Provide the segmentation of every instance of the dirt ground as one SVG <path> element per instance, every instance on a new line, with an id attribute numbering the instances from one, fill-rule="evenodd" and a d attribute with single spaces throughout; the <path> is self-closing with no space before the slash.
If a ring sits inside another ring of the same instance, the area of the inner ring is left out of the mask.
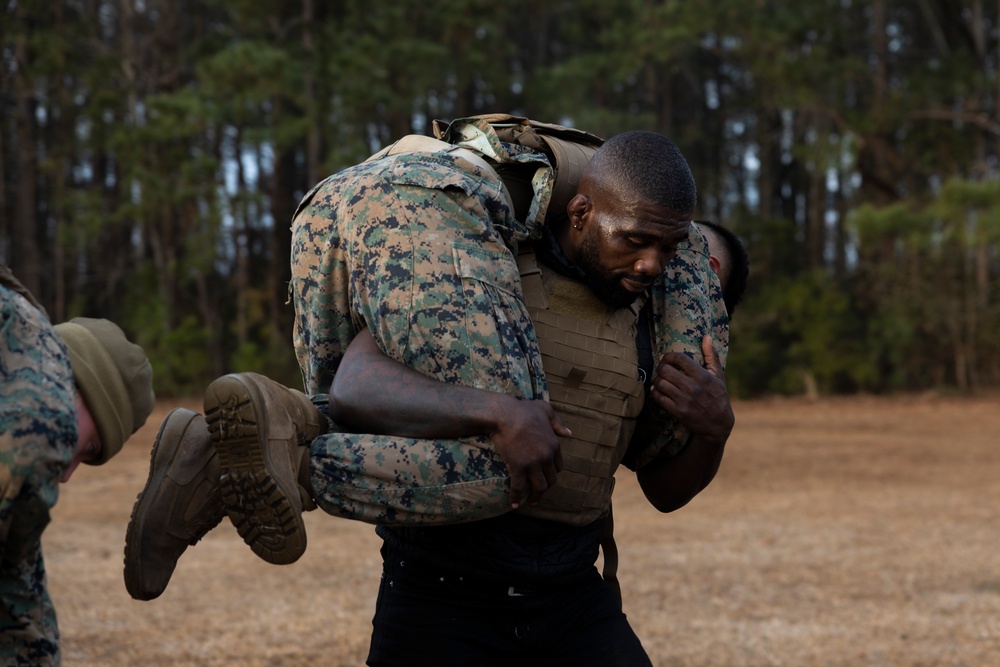
<path id="1" fill-rule="evenodd" d="M 625 609 L 656 666 L 984 666 L 1000 664 L 1000 397 L 964 400 L 925 396 L 890 399 L 744 401 L 733 406 L 738 419 L 720 473 L 709 489 L 675 514 L 661 515 L 646 505 L 631 473 L 621 472 L 614 500 Z M 124 532 L 135 497 L 145 482 L 152 438 L 169 405 L 160 405 L 145 428 L 106 467 L 81 469 L 64 491 L 42 542 L 62 631 L 65 666 L 259 665 L 356 667 L 364 664 L 380 566 L 377 539 L 371 527 L 312 512 L 307 517 L 309 548 L 299 563 L 278 567 L 257 560 L 227 521 L 182 557 L 169 589 L 155 602 L 134 602 L 125 591 L 122 575 Z"/>

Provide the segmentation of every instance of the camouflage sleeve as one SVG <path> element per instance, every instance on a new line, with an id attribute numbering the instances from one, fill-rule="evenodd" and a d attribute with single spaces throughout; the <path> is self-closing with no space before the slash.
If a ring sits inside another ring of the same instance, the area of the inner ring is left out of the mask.
<path id="1" fill-rule="evenodd" d="M 385 355 L 439 380 L 508 393 L 525 399 L 545 396 L 544 378 L 533 328 L 520 297 L 520 281 L 514 256 L 505 243 L 502 229 L 512 221 L 511 211 L 501 201 L 501 189 L 447 156 L 436 154 L 403 154 L 361 164 L 331 177 L 307 197 L 293 221 L 292 280 L 289 288 L 295 311 L 295 346 L 307 393 L 326 393 L 347 347 L 359 329 L 368 328 Z"/>
<path id="2" fill-rule="evenodd" d="M 290 296 L 294 306 L 294 343 L 307 393 L 315 395 L 326 393 L 349 344 L 359 329 L 368 328 L 383 354 L 439 381 L 501 392 L 528 399 L 548 397 L 536 335 L 521 295 L 520 277 L 514 255 L 507 244 L 513 218 L 499 188 L 455 158 L 435 153 L 410 153 L 376 159 L 334 175 L 305 197 L 293 219 Z M 437 440 L 332 432 L 312 442 L 312 483 L 318 505 L 331 514 L 377 523 L 450 523 L 485 518 L 510 510 L 506 468 L 487 436 L 455 440 Z"/>
<path id="3" fill-rule="evenodd" d="M 24 555 L 33 546 L 48 520 L 48 510 L 57 502 L 58 478 L 73 457 L 77 435 L 73 378 L 67 350 L 45 317 L 22 297 L 0 286 L 0 552 L 5 560 Z"/>
<path id="4" fill-rule="evenodd" d="M 46 587 L 46 576 L 39 537 L 49 521 L 50 509 L 57 501 L 59 475 L 73 457 L 77 436 L 73 378 L 67 351 L 45 316 L 22 296 L 0 285 L 0 664 L 46 666 L 59 664 L 59 635 L 54 608 Z"/>
<path id="5" fill-rule="evenodd" d="M 0 568 L 0 664 L 12 667 L 58 667 L 61 663 L 57 618 L 51 597 L 47 591 L 45 569 L 40 543 L 36 541 L 34 548 L 19 562 L 14 564 L 4 563 Z"/>
<path id="6" fill-rule="evenodd" d="M 679 247 L 677 255 L 667 268 L 662 283 L 655 283 L 651 291 L 655 355 L 657 362 L 666 352 L 682 352 L 705 364 L 700 342 L 705 335 L 711 336 L 724 368 L 727 360 L 729 340 L 729 318 L 725 308 L 718 277 L 710 266 L 707 242 L 697 225 L 692 224 L 689 239 Z M 670 420 L 645 443 L 638 443 L 629 452 L 622 464 L 635 471 L 659 456 L 673 457 L 683 449 L 690 435 L 686 429 Z M 636 432 L 649 434 L 641 423 Z"/>

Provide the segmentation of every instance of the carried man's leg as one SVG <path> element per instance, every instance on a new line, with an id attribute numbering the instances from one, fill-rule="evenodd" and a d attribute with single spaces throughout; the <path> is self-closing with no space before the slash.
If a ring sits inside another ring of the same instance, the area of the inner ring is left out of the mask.
<path id="1" fill-rule="evenodd" d="M 544 394 L 544 379 L 530 322 L 520 300 L 516 264 L 489 222 L 490 212 L 470 196 L 423 186 L 402 186 L 375 171 L 332 180 L 301 207 L 293 226 L 293 295 L 297 316 L 296 346 L 310 392 L 326 391 L 338 362 L 356 334 L 355 315 L 365 324 L 390 356 L 438 379 L 534 399 Z M 211 444 L 192 448 L 200 454 L 214 450 L 217 459 L 200 467 L 199 482 L 210 479 L 215 465 L 220 474 L 214 488 L 242 537 L 261 558 L 276 563 L 293 562 L 306 547 L 301 512 L 314 498 L 329 514 L 371 522 L 437 523 L 486 518 L 509 510 L 506 468 L 486 437 L 447 441 L 330 432 L 325 435 L 327 421 L 303 394 L 246 372 L 221 378 L 206 390 L 206 414 Z M 199 526 L 218 523 L 214 502 L 197 507 L 183 500 L 193 487 L 175 481 L 176 474 L 194 464 L 184 459 L 192 433 L 178 435 L 172 423 L 155 444 L 150 476 L 134 510 L 126 546 L 126 583 L 132 596 L 148 600 L 162 593 L 183 550 L 206 534 Z M 179 523 L 185 530 L 169 539 L 155 534 Z M 151 556 L 152 546 L 168 542 L 163 557 Z"/>
<path id="2" fill-rule="evenodd" d="M 188 547 L 195 544 L 224 519 L 225 511 L 219 489 L 219 462 L 204 418 L 201 414 L 185 408 L 177 408 L 168 414 L 162 423 L 153 443 L 149 475 L 145 486 L 138 496 L 126 531 L 124 579 L 128 592 L 135 599 L 150 600 L 159 596 L 167 586 L 178 559 Z"/>
<path id="3" fill-rule="evenodd" d="M 205 416 L 183 408 L 172 411 L 162 424 L 154 443 L 149 477 L 136 502 L 127 531 L 125 550 L 125 582 L 131 597 L 148 600 L 159 596 L 167 585 L 178 560 L 187 547 L 195 544 L 228 514 L 244 541 L 263 559 L 276 564 L 294 563 L 306 549 L 306 538 L 301 512 L 315 507 L 308 488 L 309 442 L 327 429 L 327 421 L 305 395 L 254 373 L 224 375 L 208 386 L 205 397 Z"/>

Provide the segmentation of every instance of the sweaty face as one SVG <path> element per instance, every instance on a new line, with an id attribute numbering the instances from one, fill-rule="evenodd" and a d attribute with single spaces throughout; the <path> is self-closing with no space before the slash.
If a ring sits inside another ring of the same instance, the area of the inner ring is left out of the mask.
<path id="1" fill-rule="evenodd" d="M 596 295 L 614 309 L 627 307 L 662 274 L 666 266 L 676 253 L 678 244 L 687 239 L 692 211 L 675 212 L 642 200 L 627 201 L 623 198 L 593 198 L 593 207 L 588 213 L 589 218 L 577 248 L 576 264 L 586 272 L 586 282 Z"/>
<path id="2" fill-rule="evenodd" d="M 614 310 L 627 307 L 637 298 L 637 294 L 623 285 L 622 279 L 637 280 L 638 276 L 625 272 L 615 272 L 604 267 L 601 262 L 599 245 L 590 236 L 582 241 L 577 264 L 585 273 L 585 284 L 603 301 Z"/>

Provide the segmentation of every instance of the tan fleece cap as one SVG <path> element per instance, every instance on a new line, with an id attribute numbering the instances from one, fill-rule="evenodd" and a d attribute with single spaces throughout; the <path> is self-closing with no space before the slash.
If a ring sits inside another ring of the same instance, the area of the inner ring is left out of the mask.
<path id="1" fill-rule="evenodd" d="M 67 322 L 57 325 L 55 329 L 67 346 L 76 383 L 94 419 L 102 444 L 102 452 L 95 465 L 103 464 L 120 451 L 125 441 L 144 424 L 153 408 L 155 399 L 152 387 L 152 368 L 142 347 L 128 341 L 124 333 L 118 326 L 106 319 L 75 318 Z"/>

